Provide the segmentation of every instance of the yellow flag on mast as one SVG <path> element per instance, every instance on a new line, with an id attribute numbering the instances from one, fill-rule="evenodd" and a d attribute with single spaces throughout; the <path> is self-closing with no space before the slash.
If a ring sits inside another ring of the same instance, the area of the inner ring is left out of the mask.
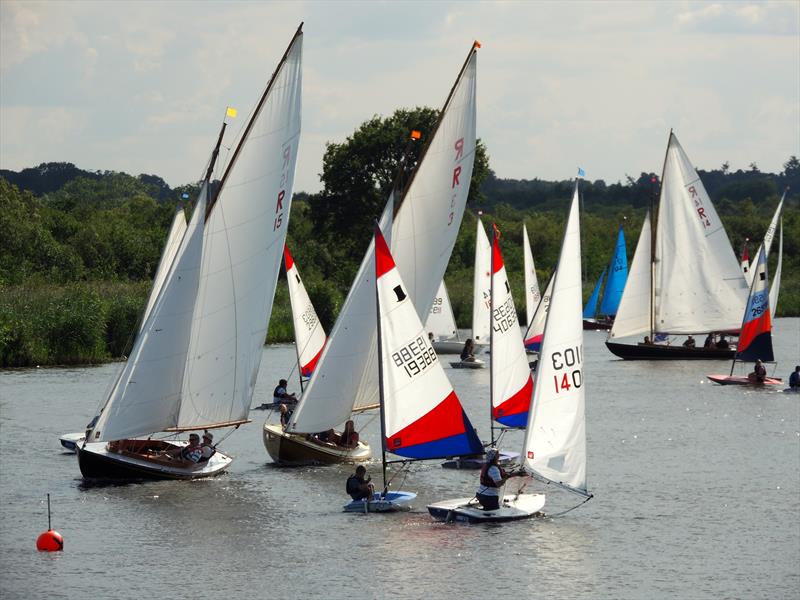
<path id="1" fill-rule="evenodd" d="M 236 118 L 237 116 L 237 109 L 232 107 L 227 107 L 226 114 L 227 117 Z"/>

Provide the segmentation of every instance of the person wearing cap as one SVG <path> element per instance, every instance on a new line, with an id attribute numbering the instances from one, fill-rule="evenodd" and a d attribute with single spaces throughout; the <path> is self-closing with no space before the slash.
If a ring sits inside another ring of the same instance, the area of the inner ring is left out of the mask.
<path id="1" fill-rule="evenodd" d="M 210 459 L 216 451 L 213 445 L 213 434 L 207 431 L 205 431 L 202 437 L 201 452 L 201 456 L 200 461 L 204 462 Z"/>
<path id="2" fill-rule="evenodd" d="M 486 463 L 482 468 L 480 474 L 480 485 L 476 497 L 485 510 L 489 511 L 498 509 L 500 504 L 500 491 L 502 487 L 509 478 L 520 475 L 520 473 L 506 473 L 499 465 L 499 451 L 495 448 L 489 448 L 486 452 Z"/>
<path id="3" fill-rule="evenodd" d="M 281 378 L 273 393 L 273 404 L 289 403 L 293 403 L 297 401 L 296 397 L 294 393 L 290 394 L 287 391 L 288 381 Z"/>
<path id="4" fill-rule="evenodd" d="M 200 436 L 196 433 L 191 433 L 189 437 L 189 441 L 188 445 L 168 451 L 167 455 L 173 458 L 177 458 L 192 463 L 197 463 L 202 456 L 202 450 L 200 444 Z"/>

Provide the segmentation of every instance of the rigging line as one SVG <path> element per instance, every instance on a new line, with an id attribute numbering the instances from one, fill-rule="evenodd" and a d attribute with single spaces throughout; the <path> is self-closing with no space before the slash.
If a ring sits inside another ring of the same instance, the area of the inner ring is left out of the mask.
<path id="1" fill-rule="evenodd" d="M 590 500 L 595 496 L 590 495 L 583 500 L 583 501 L 576 505 L 568 509 L 561 512 L 550 515 L 545 515 L 545 518 L 554 518 L 562 516 L 578 508 Z"/>

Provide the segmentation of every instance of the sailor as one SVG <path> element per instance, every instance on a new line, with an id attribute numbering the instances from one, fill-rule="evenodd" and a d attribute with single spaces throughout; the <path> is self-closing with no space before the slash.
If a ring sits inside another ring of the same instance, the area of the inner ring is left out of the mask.
<path id="1" fill-rule="evenodd" d="M 200 461 L 203 462 L 207 461 L 214 455 L 216 451 L 213 442 L 213 434 L 207 431 L 205 431 L 202 437 L 201 452 L 201 457 Z"/>
<path id="2" fill-rule="evenodd" d="M 688 348 L 692 348 L 692 349 L 696 347 L 696 343 L 692 335 L 689 335 L 687 339 L 683 344 L 684 347 Z"/>
<path id="3" fill-rule="evenodd" d="M 281 378 L 273 393 L 273 404 L 287 403 L 293 403 L 297 401 L 296 397 L 294 393 L 290 394 L 287 391 L 288 381 Z"/>
<path id="4" fill-rule="evenodd" d="M 289 423 L 291 415 L 293 411 L 290 411 L 285 403 L 281 403 L 279 407 L 280 415 L 280 421 L 283 428 L 285 430 Z"/>
<path id="5" fill-rule="evenodd" d="M 495 448 L 489 448 L 486 452 L 486 463 L 482 468 L 480 472 L 480 485 L 476 497 L 485 510 L 489 511 L 498 509 L 500 500 L 500 489 L 509 478 L 522 475 L 524 473 L 506 473 L 499 465 L 499 451 Z"/>
<path id="6" fill-rule="evenodd" d="M 356 469 L 355 473 L 348 477 L 346 484 L 346 491 L 353 500 L 359 500 L 371 498 L 374 492 L 374 487 L 370 482 L 372 478 L 366 475 L 366 469 L 363 465 L 359 465 Z"/>
<path id="7" fill-rule="evenodd" d="M 717 343 L 716 348 L 721 349 L 727 349 L 729 348 L 729 344 L 725 337 L 725 335 L 720 335 L 720 339 Z"/>
<path id="8" fill-rule="evenodd" d="M 748 379 L 752 382 L 760 383 L 764 383 L 766 378 L 767 372 L 765 367 L 760 359 L 758 359 L 755 364 L 753 373 L 752 371 L 748 376 Z"/>
<path id="9" fill-rule="evenodd" d="M 475 361 L 474 350 L 474 341 L 470 338 L 467 339 L 460 355 L 461 361 L 464 362 Z"/>
<path id="10" fill-rule="evenodd" d="M 791 373 L 789 377 L 789 387 L 794 391 L 800 391 L 800 365 L 795 367 L 795 371 Z"/>

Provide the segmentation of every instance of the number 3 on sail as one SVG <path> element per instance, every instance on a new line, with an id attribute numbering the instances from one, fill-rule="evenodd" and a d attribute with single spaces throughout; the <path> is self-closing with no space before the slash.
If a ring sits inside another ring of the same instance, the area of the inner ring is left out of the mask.
<path id="1" fill-rule="evenodd" d="M 554 371 L 553 379 L 554 377 L 555 390 L 557 394 L 563 391 L 569 391 L 571 387 L 580 388 L 582 384 L 582 372 L 581 368 L 582 360 L 582 345 L 572 348 L 568 348 L 563 351 L 556 351 L 551 355 L 551 359 Z M 574 369 L 571 367 L 578 367 Z"/>

